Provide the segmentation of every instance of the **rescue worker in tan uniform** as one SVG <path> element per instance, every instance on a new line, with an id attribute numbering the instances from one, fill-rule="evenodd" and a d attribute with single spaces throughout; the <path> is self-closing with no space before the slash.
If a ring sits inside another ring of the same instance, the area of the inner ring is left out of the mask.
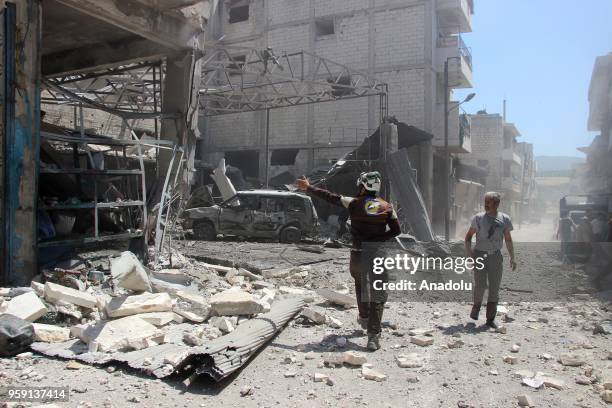
<path id="1" fill-rule="evenodd" d="M 361 174 L 357 180 L 359 191 L 357 197 L 348 197 L 339 195 L 323 189 L 312 186 L 306 178 L 298 179 L 295 184 L 299 190 L 305 191 L 330 203 L 348 209 L 351 226 L 350 230 L 353 242 L 350 260 L 350 271 L 355 283 L 355 289 L 359 313 L 358 322 L 363 329 L 367 330 L 368 338 L 367 348 L 372 351 L 378 350 L 380 346 L 381 326 L 382 315 L 387 297 L 386 291 L 373 289 L 373 280 L 388 281 L 387 271 L 380 275 L 373 275 L 372 266 L 373 259 L 377 254 L 377 245 L 372 243 L 379 243 L 392 239 L 401 233 L 397 215 L 391 204 L 381 198 L 377 197 L 381 186 L 381 177 L 379 172 L 375 171 Z"/>

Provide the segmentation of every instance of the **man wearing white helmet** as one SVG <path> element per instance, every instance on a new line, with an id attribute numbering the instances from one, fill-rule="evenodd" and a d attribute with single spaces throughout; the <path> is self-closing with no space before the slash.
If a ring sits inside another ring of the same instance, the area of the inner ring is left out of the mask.
<path id="1" fill-rule="evenodd" d="M 350 230 L 353 240 L 353 247 L 350 260 L 350 272 L 355 282 L 355 289 L 359 313 L 358 321 L 362 328 L 367 330 L 368 338 L 367 349 L 374 351 L 380 348 L 381 321 L 385 303 L 387 299 L 387 292 L 380 290 L 374 290 L 372 286 L 372 261 L 374 254 L 365 243 L 374 242 L 383 242 L 393 238 L 401 233 L 397 215 L 391 204 L 377 196 L 381 186 L 381 176 L 378 171 L 361 173 L 357 180 L 358 192 L 357 197 L 348 197 L 339 195 L 323 189 L 312 186 L 305 177 L 296 181 L 296 185 L 299 190 L 305 191 L 330 203 L 348 209 L 351 222 Z M 383 276 L 377 276 L 376 279 L 386 279 L 386 272 Z"/>

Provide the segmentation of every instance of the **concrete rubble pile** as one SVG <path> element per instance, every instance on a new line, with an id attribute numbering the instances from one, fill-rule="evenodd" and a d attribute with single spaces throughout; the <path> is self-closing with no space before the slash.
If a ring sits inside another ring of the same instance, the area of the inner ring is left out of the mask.
<path id="1" fill-rule="evenodd" d="M 302 300 L 290 300 L 297 295 L 290 291 L 283 294 L 263 280 L 261 276 L 245 270 L 207 264 L 203 267 L 207 274 L 223 276 L 216 287 L 199 288 L 187 274 L 181 272 L 181 268 L 190 262 L 180 254 L 174 257 L 173 269 L 163 269 L 163 265 L 151 270 L 146 269 L 132 252 L 123 252 L 119 257 L 111 258 L 109 269 L 102 280 L 91 281 L 86 278 L 89 274 L 82 273 L 78 283 L 70 282 L 71 287 L 50 281 L 43 284 L 34 280 L 29 288 L 0 288 L 0 315 L 13 315 L 25 324 L 32 324 L 33 330 L 32 349 L 41 353 L 79 359 L 91 363 L 121 360 L 121 356 L 165 345 L 164 368 L 153 374 L 159 376 L 169 375 L 191 354 L 190 348 L 200 348 L 196 351 L 204 353 L 208 344 L 216 339 L 222 346 L 223 336 L 233 333 L 247 340 L 258 323 L 244 324 L 262 317 L 276 316 L 278 324 L 256 331 L 257 343 L 260 347 L 302 309 Z M 240 365 L 253 354 L 252 350 Z M 200 366 L 199 373 L 207 371 Z M 284 298 L 291 302 L 277 301 Z M 223 371 L 218 378 L 225 376 Z"/>

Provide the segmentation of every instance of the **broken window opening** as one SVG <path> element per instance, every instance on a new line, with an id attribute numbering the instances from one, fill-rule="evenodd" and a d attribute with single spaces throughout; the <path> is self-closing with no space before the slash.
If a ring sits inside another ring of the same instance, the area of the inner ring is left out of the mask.
<path id="1" fill-rule="evenodd" d="M 316 36 L 317 38 L 335 34 L 335 26 L 333 18 L 322 18 L 315 21 Z"/>
<path id="2" fill-rule="evenodd" d="M 270 165 L 295 165 L 296 158 L 298 153 L 299 153 L 299 149 L 276 149 L 272 151 Z"/>
<path id="3" fill-rule="evenodd" d="M 259 151 L 253 150 L 239 150 L 237 151 L 229 151 L 225 152 L 225 156 L 226 164 L 239 168 L 245 177 L 256 178 L 259 176 Z"/>
<path id="4" fill-rule="evenodd" d="M 229 8 L 229 23 L 231 24 L 246 21 L 249 19 L 249 4 L 241 6 L 237 6 Z"/>

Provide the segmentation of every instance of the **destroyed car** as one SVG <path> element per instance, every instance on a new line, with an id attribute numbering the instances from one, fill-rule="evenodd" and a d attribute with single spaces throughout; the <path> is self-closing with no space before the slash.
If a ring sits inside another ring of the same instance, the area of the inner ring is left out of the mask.
<path id="1" fill-rule="evenodd" d="M 235 196 L 220 204 L 207 207 L 194 208 L 184 211 L 183 226 L 185 230 L 191 229 L 196 239 L 209 240 L 215 240 L 218 234 L 258 238 L 276 239 L 284 243 L 295 243 L 301 241 L 303 236 L 313 235 L 318 226 L 318 219 L 316 211 L 310 197 L 305 195 L 286 191 L 260 190 L 239 191 Z"/>

